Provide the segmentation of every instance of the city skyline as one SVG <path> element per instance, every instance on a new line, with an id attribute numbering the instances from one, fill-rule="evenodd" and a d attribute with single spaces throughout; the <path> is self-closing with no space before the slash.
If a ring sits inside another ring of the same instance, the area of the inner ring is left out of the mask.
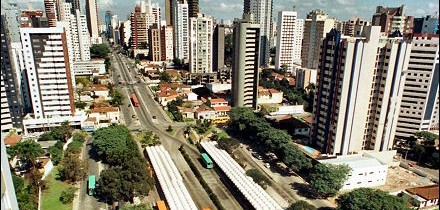
<path id="1" fill-rule="evenodd" d="M 321 9 L 331 18 L 335 18 L 339 20 L 347 20 L 354 16 L 371 21 L 371 15 L 375 12 L 377 4 L 387 7 L 397 7 L 403 4 L 407 6 L 407 15 L 418 17 L 421 16 L 432 15 L 439 11 L 439 6 L 438 2 L 433 0 L 424 2 L 426 6 L 421 8 L 417 2 L 409 0 L 394 1 L 376 0 L 361 1 L 357 0 L 339 0 L 335 1 L 317 0 L 308 1 L 292 0 L 287 1 L 281 0 L 273 0 L 273 14 L 278 14 L 278 11 L 288 11 L 293 9 L 293 5 L 298 13 L 298 18 L 305 18 L 310 11 L 316 9 Z M 217 19 L 231 20 L 232 21 L 236 18 L 242 18 L 243 6 L 243 1 L 229 0 L 220 1 L 206 0 L 200 0 L 199 3 L 201 13 L 208 14 Z M 127 4 L 124 0 L 97 0 L 98 8 L 99 20 L 103 22 L 106 10 L 112 10 L 117 15 L 120 20 L 127 20 L 137 1 L 133 1 Z M 31 5 L 33 9 L 44 9 L 43 0 L 8 0 L 12 3 L 17 1 L 19 8 L 26 9 Z M 162 11 L 165 11 L 165 0 L 151 0 L 152 3 L 159 3 Z M 85 0 L 80 0 L 81 12 L 85 12 Z M 165 20 L 165 16 L 162 14 L 162 20 Z M 278 17 L 274 16 L 274 20 Z"/>

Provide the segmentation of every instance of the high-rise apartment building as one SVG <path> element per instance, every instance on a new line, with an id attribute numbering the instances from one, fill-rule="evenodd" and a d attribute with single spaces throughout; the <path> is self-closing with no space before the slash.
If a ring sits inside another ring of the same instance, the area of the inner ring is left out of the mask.
<path id="1" fill-rule="evenodd" d="M 225 29 L 224 25 L 217 24 L 214 29 L 213 38 L 213 71 L 217 72 L 218 71 L 223 68 L 224 68 L 225 64 L 224 53 L 225 55 Z"/>
<path id="2" fill-rule="evenodd" d="M 254 22 L 260 25 L 261 29 L 260 37 L 261 35 L 260 44 L 260 65 L 265 66 L 269 64 L 271 40 L 272 28 L 272 20 L 273 4 L 273 0 L 244 0 L 244 14 L 253 14 L 253 18 Z"/>
<path id="3" fill-rule="evenodd" d="M 174 57 L 173 56 L 173 27 L 171 26 L 167 26 L 163 25 L 161 31 L 161 51 L 162 61 L 172 61 Z"/>
<path id="4" fill-rule="evenodd" d="M 361 37 L 343 37 L 339 31 L 334 29 L 329 32 L 323 42 L 322 49 L 322 56 L 318 70 L 313 111 L 312 129 L 311 133 L 312 141 L 323 153 L 335 155 L 343 155 L 364 150 L 387 151 L 392 149 L 404 84 L 411 48 L 411 43 L 402 37 L 389 38 L 381 35 L 380 26 L 366 26 Z"/>
<path id="5" fill-rule="evenodd" d="M 21 10 L 20 25 L 21 28 L 26 27 L 49 27 L 48 25 L 48 21 L 47 17 L 44 16 L 44 11 L 42 10 Z"/>
<path id="6" fill-rule="evenodd" d="M 388 7 L 378 6 L 375 13 L 372 18 L 372 26 L 381 26 L 381 32 L 385 32 L 385 35 L 389 35 L 393 33 L 397 30 L 404 34 L 409 34 L 413 33 L 414 16 L 405 16 L 406 7 L 407 6 L 403 5 L 399 7 Z"/>
<path id="7" fill-rule="evenodd" d="M 111 38 L 112 33 L 112 29 L 113 29 L 111 25 L 112 18 L 113 14 L 112 11 L 108 10 L 107 10 L 105 14 L 105 19 L 106 33 L 105 31 L 106 35 L 106 36 Z"/>
<path id="8" fill-rule="evenodd" d="M 179 3 L 183 3 L 183 0 L 165 0 L 165 7 L 166 25 L 168 26 L 172 26 L 174 23 L 174 7 Z"/>
<path id="9" fill-rule="evenodd" d="M 16 32 L 19 30 L 17 18 L 17 12 L 12 11 L 17 7 L 7 7 L 3 8 L 4 3 L 2 1 L 2 13 L 0 17 L 1 35 L 1 113 L 1 131 L 8 132 L 11 128 L 22 129 L 22 121 L 23 111 L 21 95 L 21 71 L 18 57 L 20 56 L 21 50 L 19 42 L 17 42 Z"/>
<path id="10" fill-rule="evenodd" d="M 334 27 L 335 23 L 335 19 L 328 18 L 327 14 L 320 10 L 314 10 L 307 15 L 304 25 L 304 29 L 302 46 L 301 59 L 301 63 L 303 67 L 317 69 L 319 62 L 319 55 L 321 48 L 322 42 L 328 32 Z"/>
<path id="11" fill-rule="evenodd" d="M 416 33 L 422 33 L 439 34 L 439 29 L 438 24 L 439 26 L 439 21 L 438 12 L 436 15 L 432 16 L 433 15 L 428 15 L 424 17 L 418 18 L 414 18 L 414 25 L 413 32 Z"/>
<path id="12" fill-rule="evenodd" d="M 74 14 L 75 14 L 76 9 L 77 10 L 81 11 L 80 0 L 65 0 L 66 3 L 70 3 L 71 5 L 71 12 L 69 13 Z"/>
<path id="13" fill-rule="evenodd" d="M 276 69 L 280 69 L 285 66 L 290 70 L 292 69 L 294 63 L 300 63 L 301 57 L 301 48 L 303 32 L 303 21 L 297 19 L 297 12 L 293 11 L 280 11 L 278 14 L 278 29 L 276 49 L 275 66 Z"/>
<path id="14" fill-rule="evenodd" d="M 149 28 L 149 56 L 151 61 L 160 61 L 162 60 L 161 45 L 161 29 L 159 25 L 155 24 Z"/>
<path id="15" fill-rule="evenodd" d="M 189 65 L 190 73 L 201 74 L 208 73 L 212 73 L 212 58 L 213 22 L 212 18 L 203 14 L 199 13 L 197 17 L 190 17 L 190 25 L 189 29 L 190 33 L 190 37 L 189 50 L 190 50 L 189 57 Z"/>
<path id="16" fill-rule="evenodd" d="M 259 68 L 260 36 L 260 24 L 253 23 L 252 15 L 244 14 L 243 19 L 234 21 L 233 38 L 233 54 L 232 77 L 232 106 L 237 107 L 251 107 L 255 109 L 257 108 Z"/>
<path id="17" fill-rule="evenodd" d="M 316 69 L 298 68 L 296 70 L 295 87 L 300 90 L 304 90 L 308 91 L 309 85 L 314 84 L 316 84 L 317 76 L 317 71 Z"/>
<path id="18" fill-rule="evenodd" d="M 121 45 L 123 46 L 127 45 L 128 47 L 131 35 L 131 21 L 129 20 L 126 21 L 121 23 L 121 24 L 119 28 L 120 37 L 121 41 Z"/>
<path id="19" fill-rule="evenodd" d="M 354 17 L 350 19 L 350 20 L 342 22 L 342 31 L 341 29 L 342 34 L 348 36 L 352 36 L 359 35 L 360 33 L 360 31 L 355 29 L 357 29 L 357 27 L 362 27 L 370 25 L 370 23 L 357 17 Z M 356 32 L 359 32 L 359 34 L 356 34 Z"/>
<path id="20" fill-rule="evenodd" d="M 189 59 L 189 14 L 188 5 L 185 0 L 183 3 L 176 3 L 173 9 L 174 13 L 174 17 L 173 18 L 174 22 L 173 26 L 174 38 L 174 57 L 186 61 Z"/>
<path id="21" fill-rule="evenodd" d="M 192 17 L 198 17 L 199 9 L 199 1 L 197 0 L 187 0 L 188 5 L 189 15 L 190 19 Z"/>
<path id="22" fill-rule="evenodd" d="M 97 4 L 96 0 L 86 0 L 86 9 L 87 25 L 91 39 L 92 44 L 99 44 L 103 41 L 102 40 L 99 35 L 99 31 L 98 24 L 99 23 L 98 14 Z"/>
<path id="23" fill-rule="evenodd" d="M 47 119 L 74 115 L 75 108 L 73 98 L 73 89 L 71 72 L 70 68 L 65 29 L 62 27 L 53 27 L 51 28 L 21 28 L 20 30 L 23 49 L 23 54 L 29 89 L 30 102 L 32 106 L 33 116 L 36 119 Z"/>
<path id="24" fill-rule="evenodd" d="M 48 20 L 48 26 L 51 27 L 56 27 L 56 21 L 58 20 L 57 7 L 58 9 L 57 0 L 44 0 L 44 4 L 46 16 Z"/>
<path id="25" fill-rule="evenodd" d="M 434 128 L 438 128 L 438 120 L 439 110 L 438 106 L 439 100 L 439 47 L 439 34 L 414 34 L 412 41 L 412 48 L 408 68 L 406 72 L 406 79 L 402 99 L 399 117 L 396 132 L 396 139 L 406 139 L 412 136 L 417 132 L 423 130 L 427 131 Z"/>
<path id="26" fill-rule="evenodd" d="M 148 31 L 150 27 L 154 24 L 160 25 L 161 23 L 160 8 L 158 4 L 152 4 L 149 0 L 149 2 L 142 1 L 135 6 L 135 11 L 131 13 L 130 19 L 131 25 L 131 35 L 132 39 L 131 41 L 131 45 L 135 50 L 135 54 L 142 53 L 149 53 L 147 52 L 142 52 L 147 49 L 149 39 L 148 36 Z"/>

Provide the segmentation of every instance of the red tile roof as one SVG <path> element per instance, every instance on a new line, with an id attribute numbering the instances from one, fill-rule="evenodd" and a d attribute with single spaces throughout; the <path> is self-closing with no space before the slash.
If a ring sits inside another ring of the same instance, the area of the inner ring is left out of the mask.
<path id="1" fill-rule="evenodd" d="M 111 112 L 116 112 L 120 109 L 117 107 L 105 107 L 101 108 L 95 108 L 89 111 L 92 113 L 99 113 L 106 112 L 104 113 Z"/>
<path id="2" fill-rule="evenodd" d="M 406 191 L 414 195 L 417 195 L 427 200 L 439 199 L 439 185 L 431 185 L 429 186 L 418 187 L 407 189 L 406 190 Z"/>
<path id="3" fill-rule="evenodd" d="M 230 111 L 231 107 L 232 106 L 220 106 L 212 108 L 217 112 L 224 111 Z"/>
<path id="4" fill-rule="evenodd" d="M 213 111 L 214 111 L 214 109 L 204 104 L 203 104 L 198 108 L 196 110 L 196 112 Z"/>
<path id="5" fill-rule="evenodd" d="M 312 116 L 307 116 L 309 117 L 304 117 L 303 119 L 307 124 L 311 125 L 312 123 Z"/>
<path id="6" fill-rule="evenodd" d="M 93 86 L 91 87 L 93 91 L 104 91 L 109 90 L 107 86 L 99 84 L 93 84 L 95 85 L 91 85 Z"/>
<path id="7" fill-rule="evenodd" d="M 12 146 L 16 144 L 21 141 L 22 138 L 20 138 L 22 137 L 16 134 L 11 134 L 5 138 L 4 141 L 5 145 L 9 145 Z"/>
<path id="8" fill-rule="evenodd" d="M 85 120 L 88 121 L 93 122 L 97 122 L 97 121 L 96 117 L 89 117 Z"/>
<path id="9" fill-rule="evenodd" d="M 158 93 L 158 97 L 162 98 L 165 97 L 169 97 L 176 96 L 178 95 L 177 91 L 173 90 L 164 90 Z"/>
<path id="10" fill-rule="evenodd" d="M 226 100 L 223 98 L 213 98 L 215 99 L 210 99 L 211 104 L 216 103 L 228 103 L 227 100 Z"/>

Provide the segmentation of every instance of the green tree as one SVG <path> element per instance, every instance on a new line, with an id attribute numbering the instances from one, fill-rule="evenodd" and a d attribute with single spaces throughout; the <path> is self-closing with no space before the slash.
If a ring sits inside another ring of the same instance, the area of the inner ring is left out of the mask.
<path id="1" fill-rule="evenodd" d="M 69 183 L 74 183 L 85 178 L 87 169 L 87 164 L 81 160 L 77 154 L 70 152 L 66 152 L 60 163 L 59 170 L 59 174 L 58 174 L 61 180 L 71 182 Z"/>
<path id="2" fill-rule="evenodd" d="M 141 133 L 141 135 L 140 142 L 142 147 L 144 148 L 146 147 L 155 145 L 160 144 L 160 140 L 158 136 L 151 131 L 145 131 Z"/>
<path id="3" fill-rule="evenodd" d="M 267 186 L 267 185 L 271 185 L 271 183 L 269 179 L 265 176 L 257 169 L 253 168 L 246 171 L 246 175 L 252 178 L 254 182 L 255 182 L 264 188 L 268 187 Z"/>
<path id="4" fill-rule="evenodd" d="M 173 61 L 174 66 L 181 67 L 182 63 L 182 61 L 178 58 L 174 58 Z"/>
<path id="5" fill-rule="evenodd" d="M 48 149 L 48 151 L 50 155 L 50 157 L 54 165 L 58 165 L 58 163 L 59 163 L 61 159 L 63 154 L 63 150 L 59 148 L 58 148 L 55 146 L 50 146 Z"/>
<path id="6" fill-rule="evenodd" d="M 90 49 L 90 53 L 95 57 L 102 58 L 106 58 L 110 52 L 110 49 L 108 45 L 106 44 L 94 44 Z"/>
<path id="7" fill-rule="evenodd" d="M 170 124 L 166 130 L 168 132 L 174 131 L 173 130 L 173 129 L 171 125 Z"/>
<path id="8" fill-rule="evenodd" d="M 159 79 L 161 82 L 162 83 L 168 83 L 172 82 L 172 78 L 171 77 L 166 71 L 163 71 L 159 73 Z"/>
<path id="9" fill-rule="evenodd" d="M 67 204 L 72 203 L 76 189 L 75 187 L 70 187 L 66 189 L 67 190 L 62 191 L 60 196 L 59 199 L 63 204 Z"/>
<path id="10" fill-rule="evenodd" d="M 66 120 L 67 121 L 62 122 L 60 128 L 59 128 L 61 131 L 63 138 L 63 142 L 65 142 L 70 138 L 72 137 L 73 129 L 70 125 L 70 122 Z"/>
<path id="11" fill-rule="evenodd" d="M 37 158 L 42 156 L 44 152 L 40 145 L 34 141 L 32 140 L 28 140 L 26 141 L 20 142 L 11 147 L 11 156 L 18 156 L 18 158 L 25 162 L 25 164 L 31 167 L 32 168 L 36 166 L 36 162 Z"/>
<path id="12" fill-rule="evenodd" d="M 309 158 L 305 156 L 305 154 L 298 149 L 297 146 L 290 143 L 286 144 L 280 145 L 280 149 L 277 153 L 282 159 L 285 164 L 290 168 L 295 171 L 305 170 L 311 168 L 312 164 L 310 159 Z"/>
<path id="13" fill-rule="evenodd" d="M 142 204 L 131 206 L 133 205 L 127 205 L 127 204 L 123 207 L 119 208 L 119 210 L 153 210 L 153 209 L 150 204 L 142 203 Z"/>
<path id="14" fill-rule="evenodd" d="M 108 70 L 109 70 L 111 65 L 111 61 L 109 57 L 105 57 L 105 58 L 104 62 L 106 71 L 108 74 Z"/>
<path id="15" fill-rule="evenodd" d="M 208 99 L 205 103 L 206 106 L 211 107 L 211 101 Z"/>
<path id="16" fill-rule="evenodd" d="M 342 195 L 337 199 L 338 205 L 337 210 L 376 210 L 380 209 L 393 210 L 409 210 L 407 203 L 403 198 L 396 196 L 391 195 L 386 192 L 380 190 L 367 188 L 359 188 L 347 193 Z"/>
<path id="17" fill-rule="evenodd" d="M 317 164 L 314 169 L 311 175 L 310 180 L 310 187 L 316 192 L 319 197 L 325 197 L 334 196 L 342 188 L 344 183 L 347 179 L 351 169 L 348 165 L 321 164 Z"/>
<path id="18" fill-rule="evenodd" d="M 114 90 L 111 95 L 112 99 L 111 98 L 110 104 L 115 107 L 117 107 L 123 105 L 123 101 L 124 97 L 119 91 L 115 90 Z"/>
<path id="19" fill-rule="evenodd" d="M 232 154 L 235 149 L 237 149 L 240 143 L 240 142 L 235 139 L 229 138 L 222 138 L 218 140 L 217 140 L 219 148 L 224 150 L 228 152 L 230 154 Z"/>
<path id="20" fill-rule="evenodd" d="M 412 149 L 413 153 L 417 156 L 418 156 L 418 163 L 420 163 L 420 160 L 423 155 L 425 155 L 426 151 L 425 147 L 421 145 L 415 144 L 413 148 Z"/>
<path id="21" fill-rule="evenodd" d="M 291 204 L 286 210 L 316 210 L 318 209 L 314 206 L 303 200 L 301 200 Z"/>
<path id="22" fill-rule="evenodd" d="M 421 138 L 425 141 L 424 144 L 429 146 L 433 146 L 435 144 L 435 140 L 439 139 L 439 136 L 435 134 L 428 131 L 419 131 L 421 132 L 417 132 L 416 135 L 417 137 Z"/>

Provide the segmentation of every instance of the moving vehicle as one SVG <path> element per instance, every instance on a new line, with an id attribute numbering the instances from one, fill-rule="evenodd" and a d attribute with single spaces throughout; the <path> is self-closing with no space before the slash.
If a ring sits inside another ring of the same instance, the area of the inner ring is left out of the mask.
<path id="1" fill-rule="evenodd" d="M 165 202 L 162 200 L 158 200 L 157 203 L 157 209 L 160 210 L 167 210 L 167 208 Z"/>
<path id="2" fill-rule="evenodd" d="M 201 155 L 202 161 L 205 167 L 209 169 L 212 169 L 213 167 L 213 163 L 211 159 L 208 155 L 209 154 L 203 153 Z"/>
<path id="3" fill-rule="evenodd" d="M 87 189 L 88 195 L 92 196 L 93 195 L 95 194 L 96 180 L 96 176 L 94 175 L 89 175 Z"/>
<path id="4" fill-rule="evenodd" d="M 138 107 L 139 106 L 139 102 L 135 93 L 133 92 L 131 95 L 131 100 L 133 104 L 133 106 Z"/>

